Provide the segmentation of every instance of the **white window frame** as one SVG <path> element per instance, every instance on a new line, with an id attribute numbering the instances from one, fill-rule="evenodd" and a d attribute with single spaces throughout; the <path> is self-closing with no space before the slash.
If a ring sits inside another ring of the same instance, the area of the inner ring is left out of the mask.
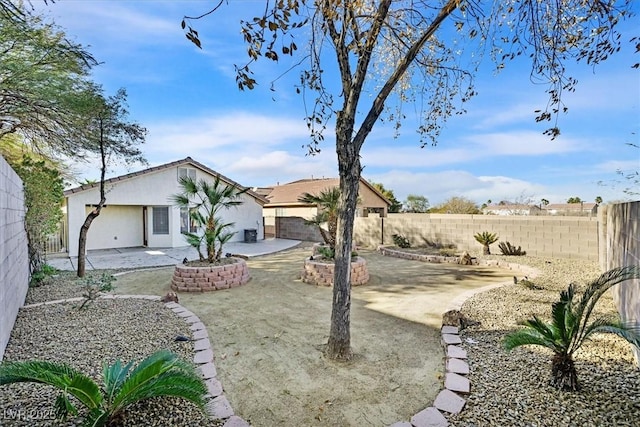
<path id="1" fill-rule="evenodd" d="M 152 208 L 152 235 L 169 235 L 170 231 L 169 206 L 156 206 Z M 165 221 L 157 221 L 163 218 L 157 218 L 156 215 L 163 215 L 160 213 L 164 211 L 165 216 L 166 220 L 166 225 L 163 222 Z M 167 228 L 165 232 L 165 227 Z"/>
<path id="2" fill-rule="evenodd" d="M 180 207 L 180 230 L 181 234 L 190 233 L 197 233 L 197 226 L 194 220 L 192 219 L 190 214 L 193 209 L 197 209 L 194 207 Z M 185 219 L 188 220 L 185 225 Z"/>
<path id="3" fill-rule="evenodd" d="M 196 179 L 196 168 L 179 167 L 177 171 L 177 178 L 179 183 L 182 177 L 187 177 L 195 181 Z"/>

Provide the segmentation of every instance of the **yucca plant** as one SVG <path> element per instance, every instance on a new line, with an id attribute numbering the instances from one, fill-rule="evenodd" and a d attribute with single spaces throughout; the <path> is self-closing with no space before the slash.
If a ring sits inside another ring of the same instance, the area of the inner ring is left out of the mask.
<path id="1" fill-rule="evenodd" d="M 490 245 L 496 242 L 500 238 L 494 233 L 492 233 L 485 231 L 481 233 L 476 233 L 474 236 L 475 240 L 483 245 L 483 255 L 490 255 Z"/>
<path id="2" fill-rule="evenodd" d="M 640 266 L 629 266 L 612 269 L 606 272 L 589 284 L 578 301 L 574 302 L 576 284 L 570 284 L 567 290 L 561 292 L 559 301 L 552 304 L 552 322 L 545 322 L 537 317 L 520 323 L 524 328 L 509 334 L 503 340 L 504 347 L 508 350 L 524 345 L 535 345 L 545 347 L 553 351 L 551 384 L 560 390 L 575 391 L 579 389 L 579 384 L 573 358 L 574 353 L 595 333 L 613 333 L 623 338 L 632 344 L 640 348 L 640 328 L 631 324 L 623 324 L 620 319 L 603 316 L 590 321 L 593 310 L 600 297 L 610 288 L 627 280 L 640 277 Z"/>
<path id="3" fill-rule="evenodd" d="M 67 365 L 38 360 L 6 363 L 0 365 L 0 385 L 22 382 L 34 382 L 53 386 L 63 391 L 56 399 L 55 405 L 57 417 L 66 418 L 69 414 L 77 415 L 78 411 L 71 400 L 70 395 L 74 397 L 89 410 L 84 425 L 95 427 L 107 425 L 120 415 L 126 407 L 138 401 L 161 396 L 176 396 L 190 401 L 204 409 L 204 397 L 207 391 L 206 386 L 194 366 L 180 359 L 177 355 L 166 350 L 161 350 L 149 356 L 132 369 L 133 361 L 125 365 L 119 360 L 110 365 L 103 364 L 103 383 L 102 388 L 88 376 Z"/>

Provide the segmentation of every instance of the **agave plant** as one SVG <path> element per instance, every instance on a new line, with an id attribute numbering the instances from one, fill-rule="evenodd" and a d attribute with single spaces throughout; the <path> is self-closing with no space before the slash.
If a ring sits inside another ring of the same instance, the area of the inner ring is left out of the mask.
<path id="1" fill-rule="evenodd" d="M 185 362 L 173 353 L 162 349 L 143 360 L 133 369 L 133 361 L 123 365 L 120 359 L 110 365 L 105 364 L 103 368 L 103 383 L 102 388 L 88 376 L 67 365 L 43 361 L 8 362 L 0 365 L 0 385 L 22 382 L 34 382 L 53 386 L 63 391 L 56 399 L 55 405 L 57 417 L 66 418 L 69 414 L 77 415 L 78 411 L 71 400 L 69 395 L 73 396 L 89 410 L 84 425 L 95 427 L 106 425 L 119 416 L 126 407 L 138 401 L 161 396 L 175 396 L 191 401 L 202 409 L 204 405 L 204 397 L 207 391 L 202 379 L 193 366 Z"/>
<path id="2" fill-rule="evenodd" d="M 219 261 L 223 252 L 223 246 L 237 233 L 230 230 L 235 223 L 223 223 L 218 214 L 223 210 L 238 206 L 243 203 L 241 195 L 247 192 L 248 188 L 241 189 L 224 183 L 218 175 L 212 183 L 205 180 L 198 181 L 188 177 L 182 177 L 180 181 L 181 193 L 172 195 L 170 200 L 181 208 L 187 208 L 190 216 L 201 233 L 183 233 L 187 242 L 197 250 L 200 260 L 204 260 L 200 247 L 204 242 L 207 252 L 207 260 L 211 263 Z"/>
<path id="3" fill-rule="evenodd" d="M 494 233 L 492 233 L 485 231 L 481 233 L 476 233 L 474 236 L 475 240 L 483 245 L 483 255 L 490 255 L 490 245 L 498 241 L 498 236 Z"/>
<path id="4" fill-rule="evenodd" d="M 503 343 L 507 351 L 523 345 L 535 345 L 548 348 L 553 351 L 551 384 L 560 390 L 575 391 L 579 389 L 579 384 L 573 358 L 574 353 L 593 335 L 597 333 L 610 333 L 618 335 L 634 345 L 640 347 L 640 328 L 631 324 L 623 324 L 619 318 L 600 317 L 590 321 L 593 310 L 600 297 L 610 288 L 627 280 L 640 277 L 640 266 L 629 266 L 612 269 L 606 272 L 589 284 L 578 301 L 574 301 L 576 289 L 575 284 L 570 284 L 567 290 L 561 292 L 559 301 L 552 304 L 552 322 L 545 322 L 535 316 L 531 319 L 520 323 L 526 327 L 505 336 Z"/>

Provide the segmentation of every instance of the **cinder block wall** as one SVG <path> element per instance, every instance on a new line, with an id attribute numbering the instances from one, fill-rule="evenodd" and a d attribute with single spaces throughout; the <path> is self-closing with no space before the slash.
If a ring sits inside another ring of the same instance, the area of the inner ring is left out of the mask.
<path id="1" fill-rule="evenodd" d="M 437 243 L 445 245 L 453 244 L 460 250 L 475 252 L 481 250 L 481 245 L 474 240 L 474 234 L 485 231 L 496 233 L 499 238 L 499 242 L 508 241 L 513 245 L 520 246 L 530 255 L 598 260 L 598 247 L 597 218 L 579 217 L 515 216 L 430 214 L 389 214 L 388 218 L 355 218 L 354 239 L 359 246 L 375 247 L 380 244 L 393 244 L 392 234 L 400 234 L 408 238 L 413 246 Z M 497 243 L 491 246 L 493 253 L 500 253 Z"/>
<path id="2" fill-rule="evenodd" d="M 414 214 L 389 214 L 387 218 L 373 217 L 355 217 L 354 240 L 357 246 L 375 248 L 381 244 L 393 245 L 392 234 L 400 234 L 408 238 L 413 246 L 437 243 L 444 245 L 453 244 L 460 250 L 475 252 L 481 251 L 481 246 L 473 237 L 475 233 L 486 231 L 499 234 L 499 241 L 509 241 L 512 245 L 521 246 L 529 255 L 598 260 L 598 218 L 578 217 L 557 217 L 517 216 L 511 217 L 484 215 Z M 315 228 L 305 224 L 303 218 L 293 217 L 276 217 L 277 237 L 300 240 L 315 241 L 323 241 Z M 491 246 L 493 253 L 500 253 L 497 243 Z"/>
<path id="3" fill-rule="evenodd" d="M 317 227 L 306 224 L 304 219 L 300 217 L 275 217 L 275 233 L 277 238 L 317 242 L 322 242 L 324 241 Z"/>
<path id="4" fill-rule="evenodd" d="M 640 201 L 605 206 L 604 210 L 600 214 L 606 222 L 606 247 L 605 252 L 606 256 L 601 259 L 601 267 L 605 270 L 623 266 L 640 265 Z M 637 326 L 640 326 L 640 280 L 636 279 L 612 288 L 615 303 L 623 321 L 635 321 Z M 640 367 L 640 350 L 632 346 L 637 363 Z"/>
<path id="5" fill-rule="evenodd" d="M 24 219 L 25 214 L 23 184 L 19 177 L 8 164 L 2 156 L 0 156 L 0 360 L 2 360 L 19 308 L 23 305 L 28 288 L 29 276 L 29 268 L 27 242 Z"/>

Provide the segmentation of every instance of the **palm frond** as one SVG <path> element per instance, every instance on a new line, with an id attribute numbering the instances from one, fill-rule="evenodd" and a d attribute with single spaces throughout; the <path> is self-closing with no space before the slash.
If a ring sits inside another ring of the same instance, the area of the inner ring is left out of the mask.
<path id="1" fill-rule="evenodd" d="M 603 317 L 597 319 L 587 326 L 584 333 L 584 340 L 588 340 L 592 334 L 599 333 L 608 333 L 617 335 L 626 340 L 640 349 L 640 326 L 630 322 L 625 324 L 621 322 L 619 318 L 613 320 L 609 318 Z"/>
<path id="2" fill-rule="evenodd" d="M 590 283 L 584 292 L 580 301 L 576 308 L 576 315 L 580 320 L 581 325 L 578 334 L 583 337 L 593 310 L 600 297 L 610 288 L 627 280 L 636 278 L 640 278 L 640 266 L 635 265 L 615 268 L 600 275 L 597 279 Z"/>
<path id="3" fill-rule="evenodd" d="M 7 363 L 0 365 L 0 385 L 21 382 L 32 382 L 50 385 L 74 396 L 88 408 L 91 409 L 99 407 L 103 399 L 99 387 L 92 379 L 69 366 L 65 364 L 60 364 L 44 361 L 33 360 L 35 361 L 13 362 Z"/>
<path id="4" fill-rule="evenodd" d="M 119 359 L 110 365 L 104 364 L 103 369 L 103 381 L 106 400 L 110 403 L 112 402 L 113 398 L 126 378 L 134 362 L 132 361 L 125 365 L 123 365 L 121 360 Z"/>
<path id="5" fill-rule="evenodd" d="M 556 347 L 554 340 L 553 340 L 534 329 L 528 329 L 524 328 L 513 332 L 506 335 L 503 340 L 503 345 L 506 350 L 511 350 L 517 347 L 525 345 L 536 345 L 545 347 L 555 351 Z"/>
<path id="6" fill-rule="evenodd" d="M 202 397 L 206 392 L 206 388 L 194 367 L 179 359 L 177 355 L 165 350 L 161 350 L 148 357 L 135 367 L 122 385 L 113 401 L 113 413 L 116 413 L 129 404 L 148 398 L 166 395 L 182 397 L 202 406 Z M 183 394 L 175 394 L 179 392 Z"/>

